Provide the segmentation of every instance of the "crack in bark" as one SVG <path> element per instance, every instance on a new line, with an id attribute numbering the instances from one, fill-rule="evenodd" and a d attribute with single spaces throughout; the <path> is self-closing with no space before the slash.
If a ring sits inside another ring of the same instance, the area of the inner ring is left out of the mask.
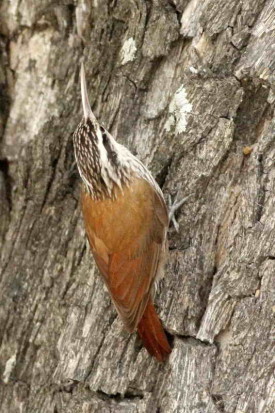
<path id="1" fill-rule="evenodd" d="M 260 221 L 263 213 L 264 204 L 265 200 L 265 192 L 263 184 L 262 179 L 264 173 L 263 162 L 263 154 L 258 155 L 258 174 L 259 186 L 257 200 L 258 202 L 255 204 L 257 205 L 256 209 L 255 222 L 256 222 Z"/>
<path id="2" fill-rule="evenodd" d="M 173 159 L 172 155 L 167 161 L 158 174 L 157 173 L 156 180 L 159 185 L 162 189 L 164 185 L 169 173 L 169 169 L 172 163 Z"/>
<path id="3" fill-rule="evenodd" d="M 2 203 L 6 200 L 10 212 L 13 208 L 12 201 L 12 180 L 9 174 L 9 163 L 8 159 L 4 158 L 5 159 L 0 159 L 0 173 L 2 172 L 4 188 L 1 190 L 2 194 L 1 199 L 1 203 Z M 5 196 L 5 200 L 3 199 Z"/>
<path id="4" fill-rule="evenodd" d="M 181 25 L 181 16 L 182 14 L 178 9 L 176 5 L 173 1 L 174 0 L 167 0 L 169 5 L 170 5 L 176 15 L 179 27 L 180 29 Z"/>
<path id="5" fill-rule="evenodd" d="M 145 396 L 141 393 L 133 393 L 129 392 L 129 391 L 123 394 L 119 393 L 111 394 L 113 393 L 106 393 L 101 390 L 97 390 L 96 393 L 97 394 L 103 399 L 101 400 L 107 400 L 112 399 L 110 400 L 115 400 L 118 402 L 130 400 L 137 400 L 135 399 L 142 400 L 144 397 Z"/>
<path id="6" fill-rule="evenodd" d="M 171 333 L 169 334 L 176 338 L 181 340 L 182 341 L 192 341 L 198 345 L 202 346 L 203 347 L 213 347 L 217 348 L 217 345 L 214 340 L 213 343 L 211 343 L 205 340 L 206 341 L 201 340 L 195 336 L 190 335 L 186 335 L 175 333 Z"/>
<path id="7" fill-rule="evenodd" d="M 218 411 L 218 412 L 223 413 L 225 412 L 225 405 L 222 396 L 217 394 L 211 394 L 210 392 L 210 396 L 214 404 Z"/>

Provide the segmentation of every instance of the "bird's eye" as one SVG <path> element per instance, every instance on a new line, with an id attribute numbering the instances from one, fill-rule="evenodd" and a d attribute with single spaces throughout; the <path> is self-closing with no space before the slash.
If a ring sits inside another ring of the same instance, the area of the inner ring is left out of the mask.
<path id="1" fill-rule="evenodd" d="M 108 145 L 109 141 L 108 143 L 108 138 L 104 128 L 102 126 L 100 127 L 102 134 L 102 138 L 104 146 Z"/>
<path id="2" fill-rule="evenodd" d="M 103 137 L 103 143 L 105 147 L 108 142 L 108 139 L 105 133 L 101 136 Z"/>

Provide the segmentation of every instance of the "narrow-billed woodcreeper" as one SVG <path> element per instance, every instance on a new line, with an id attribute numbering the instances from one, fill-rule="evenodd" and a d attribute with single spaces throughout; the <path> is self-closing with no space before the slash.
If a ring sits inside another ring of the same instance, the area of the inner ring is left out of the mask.
<path id="1" fill-rule="evenodd" d="M 148 352 L 160 361 L 164 361 L 171 351 L 167 338 L 153 304 L 153 298 L 155 285 L 163 269 L 166 246 L 166 239 L 169 220 L 167 208 L 161 190 L 149 171 L 128 149 L 118 143 L 106 129 L 100 125 L 92 112 L 88 97 L 83 64 L 81 70 L 81 90 L 84 115 L 73 136 L 75 156 L 80 175 L 84 183 L 81 198 L 82 209 L 86 231 L 93 255 L 116 309 L 128 331 L 133 332 L 136 328 Z"/>

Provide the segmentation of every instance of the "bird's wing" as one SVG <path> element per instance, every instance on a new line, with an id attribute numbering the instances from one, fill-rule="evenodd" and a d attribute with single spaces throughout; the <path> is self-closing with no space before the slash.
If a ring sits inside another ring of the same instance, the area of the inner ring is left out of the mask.
<path id="1" fill-rule="evenodd" d="M 115 201 L 111 207 L 93 202 L 87 193 L 82 196 L 82 206 L 87 235 L 96 262 L 111 295 L 113 301 L 127 329 L 132 332 L 136 327 L 142 316 L 150 296 L 153 284 L 159 270 L 160 257 L 163 251 L 168 223 L 167 209 L 163 200 L 146 181 L 142 181 L 141 188 L 132 188 L 130 192 L 123 193 L 123 201 Z M 100 214 L 96 212 L 96 208 L 100 209 Z M 93 221 L 97 219 L 98 226 Z M 140 190 L 142 194 L 142 201 L 140 195 Z M 91 215 L 91 207 L 94 211 Z M 113 215 L 110 222 L 110 214 Z M 110 233 L 114 236 L 110 238 Z M 103 212 L 105 207 L 107 211 Z"/>

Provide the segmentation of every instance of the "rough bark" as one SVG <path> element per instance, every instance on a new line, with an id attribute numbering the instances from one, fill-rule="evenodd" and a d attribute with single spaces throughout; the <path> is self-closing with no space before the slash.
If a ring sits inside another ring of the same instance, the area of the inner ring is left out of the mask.
<path id="1" fill-rule="evenodd" d="M 1 50 L 0 84 L 1 90 L 0 127 L 1 141 L 0 182 L 0 231 L 1 253 L 0 278 L 0 408 L 1 412 L 20 413 L 98 412 L 271 413 L 275 411 L 272 359 L 272 324 L 274 312 L 275 230 L 274 180 L 275 176 L 274 106 L 275 66 L 274 31 L 274 0 L 189 0 L 92 0 L 37 1 L 31 0 L 2 0 L 0 12 Z M 137 337 L 124 332 L 95 267 L 85 237 L 78 201 L 80 180 L 74 163 L 72 135 L 81 117 L 79 85 L 79 63 L 84 57 L 92 105 L 100 121 L 150 168 L 166 194 L 190 196 L 178 215 L 181 232 L 169 231 L 170 247 L 166 274 L 157 297 L 158 310 L 173 342 L 173 353 L 163 366 L 151 358 L 141 346 Z"/>

